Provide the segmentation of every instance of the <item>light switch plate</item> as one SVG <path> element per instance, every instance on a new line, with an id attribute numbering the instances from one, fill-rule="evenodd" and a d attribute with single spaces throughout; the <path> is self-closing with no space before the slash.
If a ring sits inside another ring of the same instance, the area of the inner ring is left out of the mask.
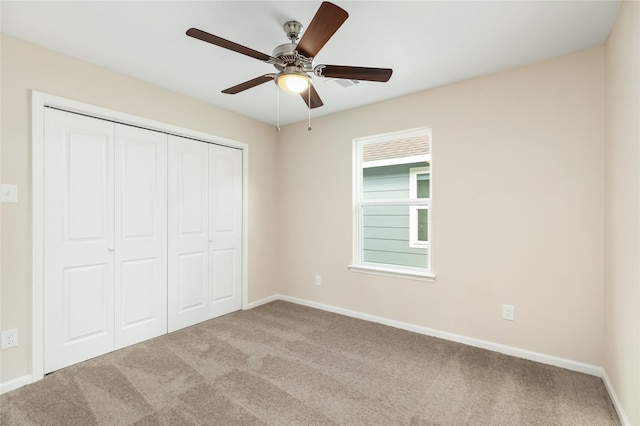
<path id="1" fill-rule="evenodd" d="M 17 203 L 17 185 L 13 184 L 0 184 L 0 202 L 13 203 Z"/>

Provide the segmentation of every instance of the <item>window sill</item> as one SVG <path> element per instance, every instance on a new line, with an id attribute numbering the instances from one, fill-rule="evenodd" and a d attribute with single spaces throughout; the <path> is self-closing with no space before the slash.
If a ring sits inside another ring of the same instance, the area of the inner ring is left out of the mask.
<path id="1" fill-rule="evenodd" d="M 353 272 L 364 273 L 378 275 L 429 282 L 435 282 L 436 275 L 431 272 L 415 269 L 404 269 L 368 264 L 352 264 L 347 267 Z"/>

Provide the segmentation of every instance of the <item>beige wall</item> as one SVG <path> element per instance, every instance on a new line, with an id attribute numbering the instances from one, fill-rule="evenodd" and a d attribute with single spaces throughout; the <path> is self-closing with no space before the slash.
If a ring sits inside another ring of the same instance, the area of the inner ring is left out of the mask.
<path id="1" fill-rule="evenodd" d="M 604 366 L 631 424 L 640 426 L 640 2 L 623 2 L 616 22 L 607 42 L 606 67 L 605 172 L 605 339 Z"/>
<path id="2" fill-rule="evenodd" d="M 19 347 L 2 351 L 0 363 L 2 382 L 30 373 L 31 285 L 31 121 L 30 90 L 36 90 L 135 115 L 249 143 L 249 206 L 260 206 L 260 214 L 249 215 L 249 302 L 274 294 L 276 278 L 276 254 L 272 247 L 278 233 L 273 225 L 277 220 L 277 134 L 273 127 L 211 106 L 186 97 L 10 37 L 2 35 L 1 46 L 1 182 L 18 184 L 19 200 L 18 204 L 2 204 L 1 227 L 1 246 L 2 260 L 0 292 L 1 329 L 18 328 Z"/>
<path id="3" fill-rule="evenodd" d="M 595 48 L 564 57 L 422 92 L 315 120 L 310 133 L 303 122 L 283 129 L 280 139 L 280 200 L 282 292 L 286 295 L 594 365 L 603 363 L 603 216 L 604 48 Z M 352 138 L 424 126 L 433 128 L 433 181 L 432 239 L 436 282 L 429 283 L 350 272 L 347 267 L 352 257 Z M 515 304 L 515 322 L 501 320 L 502 304 Z M 322 276 L 322 286 L 313 286 L 314 273 Z"/>

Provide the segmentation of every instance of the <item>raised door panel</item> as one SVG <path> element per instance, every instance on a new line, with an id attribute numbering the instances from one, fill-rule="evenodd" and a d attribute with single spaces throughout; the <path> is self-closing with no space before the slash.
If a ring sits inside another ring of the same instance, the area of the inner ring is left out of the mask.
<path id="1" fill-rule="evenodd" d="M 211 145 L 209 149 L 210 179 L 209 191 L 210 213 L 209 239 L 210 243 L 210 259 L 211 317 L 223 315 L 241 309 L 242 297 L 242 151 L 238 149 L 216 145 Z"/>
<path id="2" fill-rule="evenodd" d="M 77 342 L 108 334 L 111 327 L 109 323 L 111 316 L 109 310 L 109 293 L 111 289 L 109 264 L 100 264 L 65 268 L 63 274 L 63 323 L 64 341 L 68 344 L 73 344 Z"/>
<path id="3" fill-rule="evenodd" d="M 209 319 L 210 314 L 210 304 L 208 246 L 209 179 L 208 144 L 175 136 L 169 136 L 169 261 L 168 265 L 169 277 L 168 293 L 169 297 L 169 332 Z"/>
<path id="4" fill-rule="evenodd" d="M 210 257 L 211 261 L 212 301 L 214 305 L 220 303 L 236 298 L 239 294 L 239 289 L 236 284 L 240 281 L 240 258 L 239 251 L 233 248 L 229 249 L 225 249 L 211 250 Z"/>
<path id="5" fill-rule="evenodd" d="M 207 277 L 205 273 L 208 269 L 206 264 L 207 260 L 206 253 L 202 252 L 186 253 L 178 255 L 178 281 L 180 284 L 177 303 L 178 313 L 185 314 L 191 311 L 196 311 L 207 307 L 206 295 L 208 294 L 207 284 Z"/>
<path id="6" fill-rule="evenodd" d="M 44 203 L 44 238 L 45 372 L 49 372 L 110 351 L 114 349 L 113 306 L 113 283 L 114 249 L 113 232 L 114 212 L 113 197 L 114 127 L 112 123 L 58 110 L 45 109 L 44 177 L 45 192 Z"/>
<path id="7" fill-rule="evenodd" d="M 116 349 L 158 336 L 167 332 L 167 135 L 158 132 L 124 125 L 117 125 L 115 136 L 115 185 L 116 189 L 115 208 L 117 213 L 115 224 L 115 345 Z"/>

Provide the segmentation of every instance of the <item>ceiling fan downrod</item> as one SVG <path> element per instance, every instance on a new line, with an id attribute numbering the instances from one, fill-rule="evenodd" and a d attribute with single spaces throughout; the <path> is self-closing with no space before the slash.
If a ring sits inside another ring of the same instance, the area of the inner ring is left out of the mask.
<path id="1" fill-rule="evenodd" d="M 298 40 L 303 30 L 302 24 L 298 21 L 292 20 L 293 21 L 288 21 L 282 26 L 287 36 L 291 41 L 293 43 Z"/>

